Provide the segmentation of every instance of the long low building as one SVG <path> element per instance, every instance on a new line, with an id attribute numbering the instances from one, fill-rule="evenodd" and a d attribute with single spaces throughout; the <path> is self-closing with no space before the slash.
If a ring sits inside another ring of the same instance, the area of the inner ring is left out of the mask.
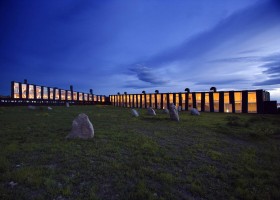
<path id="1" fill-rule="evenodd" d="M 169 103 L 174 103 L 178 109 L 187 111 L 192 108 L 196 108 L 200 111 L 205 112 L 215 112 L 238 113 L 277 113 L 277 101 L 270 101 L 270 96 L 269 92 L 262 90 L 243 90 L 241 91 L 222 91 L 200 92 L 186 92 L 170 93 L 130 94 L 123 94 L 111 95 L 109 96 L 111 104 L 115 106 L 129 107 L 138 108 L 146 108 L 151 107 L 155 109 L 162 109 L 169 108 Z"/>
<path id="2" fill-rule="evenodd" d="M 62 89 L 54 87 L 40 86 L 41 85 L 29 84 L 25 79 L 24 83 L 12 81 L 11 84 L 11 99 L 21 101 L 27 101 L 25 100 L 32 101 L 54 102 L 64 101 L 79 102 L 91 103 L 89 102 L 99 102 L 104 103 L 106 99 L 106 95 L 94 95 L 90 89 L 90 93 L 88 93 L 73 91 L 73 85 L 72 87 L 71 85 L 69 90 Z"/>

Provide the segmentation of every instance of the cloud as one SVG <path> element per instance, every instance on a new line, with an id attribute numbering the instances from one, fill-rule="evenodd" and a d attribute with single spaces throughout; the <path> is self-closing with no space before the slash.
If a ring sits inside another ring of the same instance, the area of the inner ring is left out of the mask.
<path id="1" fill-rule="evenodd" d="M 160 75 L 161 74 L 157 74 L 157 71 L 151 68 L 150 68 L 139 64 L 132 68 L 130 68 L 130 71 L 135 74 L 138 79 L 144 82 L 150 83 L 154 85 L 164 85 L 168 83 L 168 81 L 163 79 Z"/>

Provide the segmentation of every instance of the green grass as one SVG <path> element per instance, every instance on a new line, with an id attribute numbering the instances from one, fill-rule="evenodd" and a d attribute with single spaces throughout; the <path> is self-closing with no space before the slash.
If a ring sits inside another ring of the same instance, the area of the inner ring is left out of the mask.
<path id="1" fill-rule="evenodd" d="M 280 115 L 235 114 L 215 113 L 201 113 L 201 116 L 193 116 L 188 112 L 180 112 L 180 122 L 171 121 L 161 110 L 157 110 L 157 116 L 148 116 L 145 109 L 137 109 L 140 113 L 140 117 L 136 118 L 131 116 L 130 109 L 107 106 L 73 106 L 69 108 L 63 107 L 54 107 L 50 112 L 45 106 L 35 110 L 29 110 L 25 107 L 0 107 L 0 199 L 194 199 L 280 199 L 280 193 L 278 188 L 280 184 Z M 71 129 L 72 120 L 80 113 L 86 113 L 93 124 L 95 131 L 95 137 L 90 140 L 69 140 L 65 139 Z M 12 187 L 9 183 L 12 181 L 18 184 Z"/>

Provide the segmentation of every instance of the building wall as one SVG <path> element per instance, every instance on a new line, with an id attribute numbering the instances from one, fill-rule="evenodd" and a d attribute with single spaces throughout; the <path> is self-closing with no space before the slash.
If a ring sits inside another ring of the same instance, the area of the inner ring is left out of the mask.
<path id="1" fill-rule="evenodd" d="M 264 103 L 269 97 L 269 93 L 265 91 L 261 90 L 245 90 L 241 91 L 226 91 L 210 92 L 170 93 L 160 93 L 142 94 L 110 95 L 110 103 L 115 106 L 131 107 L 140 108 L 144 108 L 151 107 L 155 109 L 162 109 L 169 108 L 169 103 L 174 103 L 176 107 L 182 110 L 190 110 L 191 108 L 195 108 L 202 112 L 214 112 L 237 113 L 264 113 Z M 125 100 L 129 99 L 129 101 Z"/>

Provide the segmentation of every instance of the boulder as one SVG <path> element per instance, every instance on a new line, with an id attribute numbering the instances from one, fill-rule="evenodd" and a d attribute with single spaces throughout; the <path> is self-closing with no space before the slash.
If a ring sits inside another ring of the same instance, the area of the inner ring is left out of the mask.
<path id="1" fill-rule="evenodd" d="M 148 111 L 148 115 L 150 115 L 155 116 L 156 114 L 156 113 L 153 108 L 150 107 L 146 110 Z"/>
<path id="2" fill-rule="evenodd" d="M 36 108 L 35 106 L 30 105 L 29 104 L 28 109 L 33 110 L 37 109 Z"/>
<path id="3" fill-rule="evenodd" d="M 178 110 L 179 112 L 182 111 L 182 107 L 180 106 L 178 106 Z"/>
<path id="4" fill-rule="evenodd" d="M 72 127 L 71 131 L 67 137 L 65 138 L 74 138 L 89 139 L 94 137 L 94 129 L 92 124 L 89 119 L 87 115 L 83 113 L 81 113 L 74 119 L 72 123 Z"/>
<path id="5" fill-rule="evenodd" d="M 50 107 L 46 108 L 49 110 L 52 110 L 52 108 Z"/>
<path id="6" fill-rule="evenodd" d="M 169 111 L 166 107 L 163 111 L 164 113 L 169 114 Z"/>
<path id="7" fill-rule="evenodd" d="M 190 112 L 192 116 L 193 115 L 200 115 L 200 113 L 196 108 L 192 108 Z"/>
<path id="8" fill-rule="evenodd" d="M 170 103 L 169 110 L 170 119 L 175 121 L 179 121 L 179 117 L 178 110 L 177 110 L 175 105 L 172 103 L 171 105 Z"/>
<path id="9" fill-rule="evenodd" d="M 131 113 L 134 117 L 138 117 L 139 115 L 137 111 L 138 110 L 132 109 L 131 108 Z"/>
<path id="10" fill-rule="evenodd" d="M 69 107 L 69 102 L 66 102 L 66 107 Z"/>

